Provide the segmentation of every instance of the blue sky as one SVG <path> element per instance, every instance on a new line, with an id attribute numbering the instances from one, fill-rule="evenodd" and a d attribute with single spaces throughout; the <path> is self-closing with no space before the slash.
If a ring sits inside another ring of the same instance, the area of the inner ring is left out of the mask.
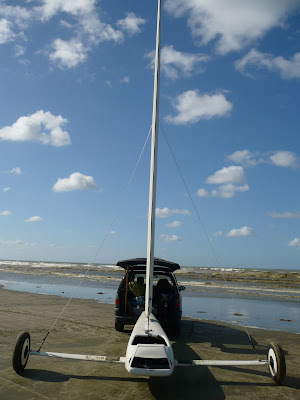
<path id="1" fill-rule="evenodd" d="M 157 1 L 75 0 L 50 0 L 1 1 L 0 8 L 0 259 L 92 262 L 118 208 L 151 126 L 153 79 L 153 53 L 155 46 Z M 223 267 L 299 268 L 300 255 L 300 141 L 299 137 L 300 115 L 300 0 L 256 0 L 250 1 L 224 0 L 165 0 L 163 4 L 160 122 L 171 146 L 208 235 Z M 177 170 L 163 135 L 160 130 L 155 255 L 184 265 L 217 266 L 214 258 Z M 146 247 L 150 147 L 148 143 L 119 214 L 96 260 L 102 263 L 115 263 L 120 259 L 145 256 Z"/>

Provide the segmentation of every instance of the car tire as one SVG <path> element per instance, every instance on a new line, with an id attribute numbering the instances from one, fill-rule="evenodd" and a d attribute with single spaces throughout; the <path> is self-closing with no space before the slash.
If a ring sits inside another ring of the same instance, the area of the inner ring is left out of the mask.
<path id="1" fill-rule="evenodd" d="M 123 332 L 124 330 L 124 325 L 123 323 L 119 321 L 115 321 L 115 330 L 119 332 Z"/>

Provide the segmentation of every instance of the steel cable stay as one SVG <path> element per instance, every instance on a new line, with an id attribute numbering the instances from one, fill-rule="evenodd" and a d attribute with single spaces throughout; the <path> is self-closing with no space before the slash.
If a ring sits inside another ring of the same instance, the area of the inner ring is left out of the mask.
<path id="1" fill-rule="evenodd" d="M 39 353 L 43 346 L 48 336 L 56 324 L 67 308 L 79 289 L 82 283 L 87 276 L 93 264 L 96 260 L 116 220 L 131 185 L 137 169 L 140 163 L 143 154 L 150 136 L 152 127 L 150 128 L 143 146 L 132 174 L 130 178 L 127 186 L 122 197 L 118 207 L 115 213 L 111 223 L 101 243 L 100 244 L 94 257 L 90 263 L 88 263 L 88 268 L 77 286 L 65 305 L 62 310 L 54 321 L 50 328 L 43 339 L 38 350 Z"/>
<path id="2" fill-rule="evenodd" d="M 186 191 L 191 202 L 194 210 L 196 214 L 198 221 L 199 221 L 214 258 L 216 262 L 217 266 L 220 270 L 225 284 L 225 289 L 229 294 L 234 304 L 234 308 L 238 311 L 237 301 L 229 287 L 222 267 L 218 257 L 214 248 L 209 238 L 203 222 L 193 199 L 189 190 L 186 182 L 180 168 L 175 156 L 162 125 L 160 122 L 160 126 L 162 130 L 167 146 L 168 147 L 178 171 Z M 260 360 L 258 352 L 245 324 L 241 319 L 242 325 L 247 335 L 250 342 L 257 357 L 258 361 Z"/>

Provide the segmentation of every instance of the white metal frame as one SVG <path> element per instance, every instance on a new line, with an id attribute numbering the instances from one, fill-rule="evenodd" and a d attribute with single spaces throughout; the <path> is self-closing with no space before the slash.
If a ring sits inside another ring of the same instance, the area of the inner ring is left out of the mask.
<path id="1" fill-rule="evenodd" d="M 174 359 L 174 367 L 185 367 L 208 366 L 254 366 L 269 365 L 269 360 L 192 360 L 188 363 L 181 363 Z M 105 356 L 91 355 L 71 354 L 67 353 L 47 352 L 41 352 L 30 350 L 29 352 L 29 356 L 41 356 L 53 358 L 65 359 L 83 361 L 88 361 L 108 363 L 112 363 L 125 364 L 126 360 L 126 357 L 121 357 L 118 359 L 110 359 Z"/>

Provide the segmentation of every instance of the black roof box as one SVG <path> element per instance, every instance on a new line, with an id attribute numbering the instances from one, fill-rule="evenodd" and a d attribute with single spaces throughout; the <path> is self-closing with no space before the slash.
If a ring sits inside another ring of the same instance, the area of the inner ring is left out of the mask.
<path id="1" fill-rule="evenodd" d="M 117 262 L 117 266 L 127 269 L 127 267 L 146 266 L 147 259 L 145 258 L 134 258 L 132 259 L 124 260 Z M 180 269 L 180 268 L 179 264 L 171 262 L 158 258 L 154 258 L 154 266 L 164 267 L 168 269 L 173 272 L 176 270 Z"/>

